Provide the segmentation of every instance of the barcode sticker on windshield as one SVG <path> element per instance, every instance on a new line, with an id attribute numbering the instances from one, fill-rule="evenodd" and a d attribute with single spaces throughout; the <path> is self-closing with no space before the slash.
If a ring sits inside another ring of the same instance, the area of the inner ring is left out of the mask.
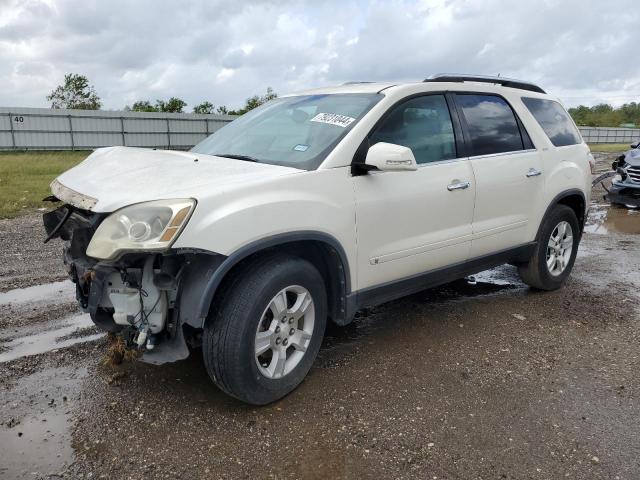
<path id="1" fill-rule="evenodd" d="M 327 113 L 319 113 L 309 121 L 316 122 L 325 123 L 338 126 L 344 128 L 351 124 L 355 119 L 355 118 L 343 115 Z"/>

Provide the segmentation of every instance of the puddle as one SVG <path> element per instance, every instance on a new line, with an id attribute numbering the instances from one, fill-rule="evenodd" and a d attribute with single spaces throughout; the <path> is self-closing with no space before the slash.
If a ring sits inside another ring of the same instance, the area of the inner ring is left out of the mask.
<path id="1" fill-rule="evenodd" d="M 80 314 L 60 321 L 53 327 L 45 331 L 12 339 L 6 342 L 0 343 L 2 350 L 0 354 L 0 363 L 11 361 L 23 357 L 35 355 L 85 342 L 94 341 L 104 336 L 104 333 L 92 334 L 93 335 L 75 337 L 71 335 L 79 329 L 92 326 L 93 324 L 88 314 Z"/>
<path id="2" fill-rule="evenodd" d="M 480 272 L 472 277 L 479 285 L 479 290 L 489 287 L 491 285 L 503 287 L 508 286 L 516 287 L 522 285 L 522 283 L 515 268 L 503 267 L 493 269 Z"/>
<path id="3" fill-rule="evenodd" d="M 511 289 L 524 288 L 525 286 L 519 278 L 516 267 L 505 265 L 499 267 L 481 272 L 472 276 L 457 280 L 441 286 L 406 297 L 415 301 L 435 303 L 439 304 L 456 300 L 462 300 L 466 298 L 492 294 Z"/>
<path id="4" fill-rule="evenodd" d="M 87 368 L 73 369 L 64 367 L 44 370 L 22 378 L 14 387 L 2 396 L 7 400 L 1 412 L 0 441 L 2 452 L 2 460 L 0 464 L 0 478 L 41 478 L 42 475 L 53 474 L 60 471 L 73 460 L 73 449 L 71 445 L 70 418 L 71 409 L 77 397 L 77 393 L 80 382 L 87 374 Z"/>
<path id="5" fill-rule="evenodd" d="M 75 301 L 75 284 L 68 280 L 56 282 L 19 289 L 10 290 L 6 292 L 0 293 L 0 305 L 14 304 L 37 303 L 57 304 Z"/>
<path id="6" fill-rule="evenodd" d="M 345 327 L 337 327 L 330 321 L 327 327 L 323 344 L 323 350 L 325 351 L 348 344 L 385 326 L 386 322 L 378 320 L 388 312 L 396 309 L 397 305 L 407 303 L 442 307 L 443 304 L 448 304 L 470 298 L 499 293 L 504 291 L 522 289 L 526 287 L 519 278 L 516 268 L 508 265 L 504 265 L 493 269 L 481 272 L 475 275 L 433 288 L 375 307 L 360 310 L 352 323 Z M 321 351 L 321 358 L 325 352 Z"/>
<path id="7" fill-rule="evenodd" d="M 621 234 L 636 235 L 640 234 L 640 211 L 636 210 L 623 208 L 606 204 L 592 204 L 584 230 L 589 233 L 596 234 L 608 234 L 612 232 Z"/>

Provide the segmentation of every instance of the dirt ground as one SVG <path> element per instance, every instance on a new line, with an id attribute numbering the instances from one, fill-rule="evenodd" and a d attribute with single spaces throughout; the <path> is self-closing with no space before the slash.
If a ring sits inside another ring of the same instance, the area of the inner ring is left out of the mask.
<path id="1" fill-rule="evenodd" d="M 37 215 L 0 222 L 3 249 L 0 270 L 0 478 L 235 478 L 606 479 L 640 479 L 640 250 L 640 213 L 607 205 L 597 189 L 572 277 L 562 290 L 550 293 L 532 292 L 519 281 L 515 269 L 507 266 L 368 310 L 347 328 L 330 327 L 316 364 L 301 387 L 281 401 L 263 408 L 249 407 L 225 396 L 210 383 L 198 352 L 183 362 L 157 367 L 136 362 L 113 368 L 103 364 L 107 341 L 75 306 L 72 284 L 65 279 L 57 243 L 42 247 Z M 609 157 L 600 157 L 603 171 Z"/>

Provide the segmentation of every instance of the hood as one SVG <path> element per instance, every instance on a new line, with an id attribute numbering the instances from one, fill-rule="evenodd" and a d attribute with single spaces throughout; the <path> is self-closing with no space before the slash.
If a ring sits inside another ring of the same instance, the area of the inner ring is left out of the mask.
<path id="1" fill-rule="evenodd" d="M 298 169 L 186 152 L 125 147 L 110 147 L 97 150 L 78 165 L 60 175 L 52 184 L 52 192 L 61 200 L 76 206 L 98 212 L 110 212 L 127 205 L 151 200 L 177 198 L 194 198 L 214 194 L 237 184 L 258 183 L 274 177 L 305 172 Z"/>

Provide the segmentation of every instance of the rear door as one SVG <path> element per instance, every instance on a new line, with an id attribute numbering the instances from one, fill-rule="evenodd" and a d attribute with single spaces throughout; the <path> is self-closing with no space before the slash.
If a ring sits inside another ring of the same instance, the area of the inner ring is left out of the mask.
<path id="1" fill-rule="evenodd" d="M 457 93 L 455 100 L 464 130 L 465 139 L 470 152 L 470 159 L 476 182 L 476 193 L 471 254 L 473 258 L 511 248 L 531 241 L 529 223 L 533 220 L 544 193 L 544 178 L 541 155 L 534 147 L 524 127 L 509 103 L 500 95 L 481 93 Z"/>
<path id="2" fill-rule="evenodd" d="M 363 289 L 406 278 L 466 260 L 469 256 L 475 188 L 472 169 L 468 160 L 460 153 L 455 131 L 461 136 L 459 125 L 453 123 L 445 94 L 430 94 L 408 98 L 391 108 L 369 135 L 368 147 L 380 141 L 410 147 L 418 164 L 417 171 L 395 172 L 375 172 L 353 177 L 356 200 L 356 215 L 358 258 L 358 286 Z"/>

